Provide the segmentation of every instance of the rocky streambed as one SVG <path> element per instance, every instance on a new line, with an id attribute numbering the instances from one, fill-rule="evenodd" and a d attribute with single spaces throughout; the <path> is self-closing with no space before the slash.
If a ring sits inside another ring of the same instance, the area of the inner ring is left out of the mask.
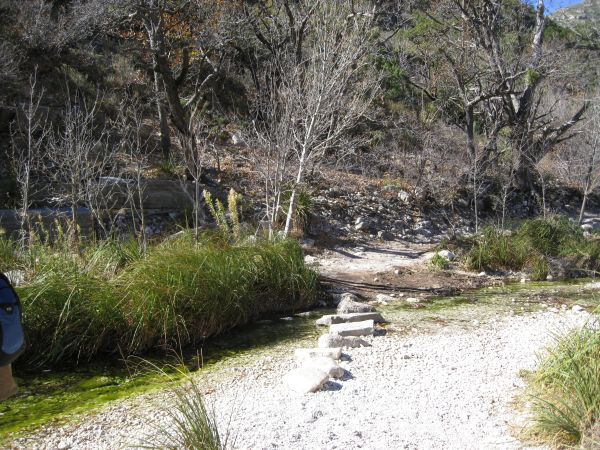
<path id="1" fill-rule="evenodd" d="M 329 378 L 315 393 L 303 394 L 291 388 L 285 377 L 293 370 L 304 365 L 295 353 L 297 349 L 317 347 L 320 335 L 329 330 L 314 324 L 322 315 L 304 315 L 270 323 L 258 324 L 256 332 L 264 336 L 265 345 L 223 357 L 208 369 L 197 373 L 209 404 L 215 407 L 222 429 L 228 430 L 235 439 L 235 448 L 269 449 L 274 448 L 310 449 L 359 448 L 526 448 L 516 437 L 527 417 L 515 410 L 513 402 L 524 383 L 522 372 L 535 369 L 536 354 L 552 341 L 554 335 L 585 323 L 590 317 L 587 311 L 597 304 L 595 291 L 584 288 L 582 284 L 563 285 L 542 283 L 488 288 L 459 297 L 438 298 L 409 303 L 400 298 L 376 308 L 388 323 L 376 326 L 377 334 L 359 337 L 369 346 L 342 347 L 338 364 L 344 371 L 342 376 Z M 173 399 L 168 389 L 110 404 L 94 413 L 81 416 L 76 422 L 60 425 L 49 425 L 6 443 L 7 448 L 54 448 L 113 449 L 133 446 L 151 438 L 155 428 L 153 424 L 167 421 L 164 408 Z M 269 331 L 287 327 L 286 338 L 269 341 Z"/>

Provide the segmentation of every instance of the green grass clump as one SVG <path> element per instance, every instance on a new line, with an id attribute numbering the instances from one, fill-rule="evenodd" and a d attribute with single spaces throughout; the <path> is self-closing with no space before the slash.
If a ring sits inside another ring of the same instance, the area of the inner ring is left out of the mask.
<path id="1" fill-rule="evenodd" d="M 27 348 L 21 359 L 31 366 L 57 363 L 67 360 L 74 361 L 87 360 L 101 352 L 111 352 L 119 348 L 120 338 L 126 324 L 114 285 L 92 272 L 87 272 L 76 262 L 68 257 L 56 255 L 36 268 L 36 274 L 29 284 L 18 289 L 23 305 L 23 317 L 27 340 Z"/>
<path id="2" fill-rule="evenodd" d="M 154 347 L 186 345 L 200 341 L 211 335 L 248 322 L 262 314 L 295 310 L 312 304 L 316 285 L 316 274 L 304 266 L 301 249 L 295 241 L 242 245 L 230 245 L 225 242 L 206 238 L 195 244 L 191 235 L 185 235 L 176 240 L 167 242 L 150 250 L 146 258 L 126 269 L 119 278 L 118 282 L 125 293 L 123 309 L 127 312 L 128 328 L 132 333 L 128 340 L 132 351 L 141 351 Z"/>
<path id="3" fill-rule="evenodd" d="M 4 230 L 0 229 L 0 272 L 4 272 L 15 269 L 17 265 L 17 258 L 16 253 L 17 243 L 11 239 L 7 238 L 3 236 L 3 231 Z"/>
<path id="4" fill-rule="evenodd" d="M 167 423 L 157 422 L 153 427 L 153 434 L 139 447 L 150 449 L 186 449 L 223 450 L 232 447 L 234 443 L 229 431 L 220 429 L 217 423 L 216 413 L 214 409 L 206 404 L 202 388 L 199 383 L 191 375 L 187 375 L 185 383 L 172 389 L 172 404 L 164 405 L 163 410 Z"/>
<path id="5" fill-rule="evenodd" d="M 292 311 L 310 306 L 314 301 L 317 283 L 316 273 L 305 266 L 301 249 L 296 241 L 289 240 L 273 242 L 232 243 L 218 234 L 204 235 L 196 242 L 192 233 L 186 232 L 177 237 L 152 246 L 145 250 L 134 241 L 122 242 L 108 241 L 75 249 L 60 245 L 37 244 L 22 255 L 17 265 L 27 272 L 26 285 L 17 288 L 23 303 L 23 316 L 28 345 L 26 351 L 19 361 L 30 366 L 50 365 L 91 359 L 100 354 L 118 354 L 122 356 L 141 353 L 156 349 L 175 349 L 180 351 L 183 347 L 265 315 Z"/>
<path id="6" fill-rule="evenodd" d="M 546 219 L 534 219 L 525 221 L 513 232 L 491 227 L 485 228 L 480 236 L 476 238 L 466 256 L 466 266 L 472 270 L 525 270 L 531 272 L 533 280 L 544 280 L 550 272 L 550 259 L 563 259 L 571 266 L 582 272 L 598 270 L 600 263 L 600 241 L 585 238 L 581 229 L 574 223 L 565 218 L 557 217 Z"/>
<path id="7" fill-rule="evenodd" d="M 532 379 L 529 386 L 532 402 L 534 424 L 532 430 L 538 439 L 559 447 L 587 444 L 588 449 L 600 444 L 600 434 L 594 435 L 593 431 L 600 423 L 600 330 L 592 326 L 587 326 L 557 339 L 555 346 L 543 359 L 539 369 Z"/>
<path id="8" fill-rule="evenodd" d="M 446 270 L 449 268 L 449 262 L 443 257 L 437 253 L 430 259 L 429 266 L 435 269 Z"/>

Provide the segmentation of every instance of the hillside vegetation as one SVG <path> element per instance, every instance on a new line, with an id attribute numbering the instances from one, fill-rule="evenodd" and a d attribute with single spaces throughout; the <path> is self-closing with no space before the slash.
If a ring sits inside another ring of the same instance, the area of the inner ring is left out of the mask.
<path id="1" fill-rule="evenodd" d="M 528 205 L 530 215 L 544 207 L 546 188 L 551 185 L 578 189 L 582 213 L 598 182 L 597 129 L 598 49 L 594 35 L 574 32 L 545 16 L 544 1 L 533 6 L 517 1 L 370 2 L 267 1 L 89 0 L 7 0 L 0 6 L 0 77 L 3 87 L 0 97 L 1 150 L 9 164 L 1 166 L 2 205 L 18 210 L 22 238 L 31 230 L 30 208 L 47 206 L 71 209 L 70 220 L 76 220 L 80 206 L 88 210 L 102 236 L 114 232 L 116 196 L 127 197 L 135 234 L 142 234 L 145 212 L 138 207 L 147 178 L 170 178 L 185 181 L 193 209 L 187 217 L 197 225 L 203 219 L 202 184 L 225 179 L 253 201 L 249 221 L 260 222 L 272 233 L 281 228 L 287 235 L 293 228 L 298 197 L 316 183 L 328 181 L 331 171 L 347 171 L 373 178 L 388 178 L 427 204 L 454 205 L 459 198 L 468 203 L 477 229 L 479 217 L 493 211 L 505 213 L 518 201 Z"/>

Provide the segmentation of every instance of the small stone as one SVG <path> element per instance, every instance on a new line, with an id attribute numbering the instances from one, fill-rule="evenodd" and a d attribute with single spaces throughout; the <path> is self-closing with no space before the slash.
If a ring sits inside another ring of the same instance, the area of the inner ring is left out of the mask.
<path id="1" fill-rule="evenodd" d="M 318 344 L 318 348 L 331 348 L 342 347 L 348 348 L 369 347 L 372 345 L 367 342 L 359 337 L 353 336 L 342 336 L 338 334 L 334 333 L 328 333 L 319 337 Z"/>
<path id="2" fill-rule="evenodd" d="M 395 301 L 395 300 L 392 296 L 384 294 L 377 294 L 375 298 L 376 301 L 381 304 L 387 304 L 391 302 Z"/>
<path id="3" fill-rule="evenodd" d="M 394 239 L 394 235 L 391 233 L 387 231 L 381 230 L 383 231 L 378 231 L 377 236 L 380 239 L 386 241 L 390 241 Z"/>
<path id="4" fill-rule="evenodd" d="M 546 278 L 547 281 L 553 281 L 554 279 L 554 277 L 550 274 L 548 274 Z"/>
<path id="5" fill-rule="evenodd" d="M 433 232 L 430 230 L 426 228 L 417 228 L 415 231 L 416 234 L 426 237 L 429 237 L 433 235 Z"/>
<path id="6" fill-rule="evenodd" d="M 328 357 L 337 360 L 341 358 L 341 348 L 337 347 L 338 348 L 303 348 L 295 350 L 295 354 L 296 360 L 300 361 L 316 357 Z"/>
<path id="7" fill-rule="evenodd" d="M 455 259 L 456 255 L 452 252 L 448 250 L 442 250 L 437 253 L 437 254 L 448 261 L 452 261 Z"/>
<path id="8" fill-rule="evenodd" d="M 418 298 L 410 297 L 408 298 L 407 298 L 404 300 L 408 303 L 418 303 L 419 301 L 419 299 Z"/>
<path id="9" fill-rule="evenodd" d="M 315 392 L 321 389 L 328 380 L 329 376 L 326 372 L 314 367 L 300 367 L 302 368 L 295 369 L 291 371 L 283 377 L 283 380 L 290 389 L 302 394 Z"/>
<path id="10" fill-rule="evenodd" d="M 585 310 L 582 306 L 578 305 L 574 305 L 571 309 L 573 312 L 577 312 L 576 313 L 585 311 Z"/>
<path id="11" fill-rule="evenodd" d="M 335 324 L 330 325 L 330 333 L 336 333 L 342 336 L 359 336 L 372 335 L 374 331 L 374 320 L 367 320 L 362 322 L 358 322 Z"/>
<path id="12" fill-rule="evenodd" d="M 485 271 L 483 271 L 478 274 L 479 277 L 483 277 L 487 275 Z"/>
<path id="13" fill-rule="evenodd" d="M 312 264 L 316 264 L 318 260 L 317 259 L 317 258 L 311 255 L 306 255 L 304 258 L 305 263 L 310 265 Z"/>

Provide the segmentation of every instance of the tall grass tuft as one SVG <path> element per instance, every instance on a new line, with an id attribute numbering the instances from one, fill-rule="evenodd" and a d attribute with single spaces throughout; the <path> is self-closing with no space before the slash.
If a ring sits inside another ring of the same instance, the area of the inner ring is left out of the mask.
<path id="1" fill-rule="evenodd" d="M 149 441 L 139 446 L 146 449 L 225 450 L 235 445 L 228 430 L 222 431 L 218 425 L 215 410 L 207 405 L 199 382 L 191 376 L 187 376 L 183 384 L 171 390 L 173 401 L 162 408 L 166 420 L 154 424 L 152 435 L 145 440 Z"/>
<path id="2" fill-rule="evenodd" d="M 530 383 L 529 387 L 532 398 L 532 408 L 534 416 L 534 430 L 540 439 L 552 444 L 560 446 L 579 445 L 585 440 L 589 443 L 596 439 L 595 445 L 600 445 L 600 435 L 590 436 L 600 423 L 600 331 L 596 324 L 572 332 L 565 336 L 556 339 L 555 347 L 551 349 L 542 361 L 539 369 Z"/>
<path id="3" fill-rule="evenodd" d="M 87 360 L 101 352 L 112 352 L 119 349 L 121 335 L 126 325 L 119 303 L 119 297 L 112 284 L 92 273 L 84 272 L 79 264 L 65 256 L 48 258 L 36 268 L 36 274 L 32 281 L 18 290 L 23 301 L 24 313 L 24 323 L 28 344 L 27 350 L 22 358 L 30 365 L 55 364 L 66 360 L 73 361 Z"/>
<path id="4" fill-rule="evenodd" d="M 178 349 L 199 342 L 208 337 L 264 315 L 291 311 L 310 306 L 314 301 L 317 282 L 317 274 L 305 266 L 301 247 L 294 241 L 235 243 L 218 233 L 201 235 L 197 242 L 190 231 L 143 250 L 136 241 L 119 242 L 108 241 L 74 250 L 70 247 L 39 242 L 20 257 L 19 266 L 27 270 L 27 283 L 18 289 L 24 305 L 24 323 L 28 340 L 28 348 L 21 361 L 29 365 L 56 364 L 90 359 L 99 354 L 117 353 L 124 356 L 156 349 Z"/>
<path id="5" fill-rule="evenodd" d="M 144 351 L 149 348 L 185 345 L 198 342 L 210 336 L 235 326 L 246 323 L 264 313 L 288 311 L 308 306 L 312 303 L 316 282 L 316 275 L 304 266 L 302 255 L 297 243 L 290 241 L 231 246 L 227 243 L 204 236 L 197 244 L 193 242 L 191 235 L 183 235 L 178 239 L 166 242 L 150 250 L 147 257 L 123 271 L 118 281 L 124 294 L 124 305 L 131 334 L 129 340 L 132 352 Z"/>

